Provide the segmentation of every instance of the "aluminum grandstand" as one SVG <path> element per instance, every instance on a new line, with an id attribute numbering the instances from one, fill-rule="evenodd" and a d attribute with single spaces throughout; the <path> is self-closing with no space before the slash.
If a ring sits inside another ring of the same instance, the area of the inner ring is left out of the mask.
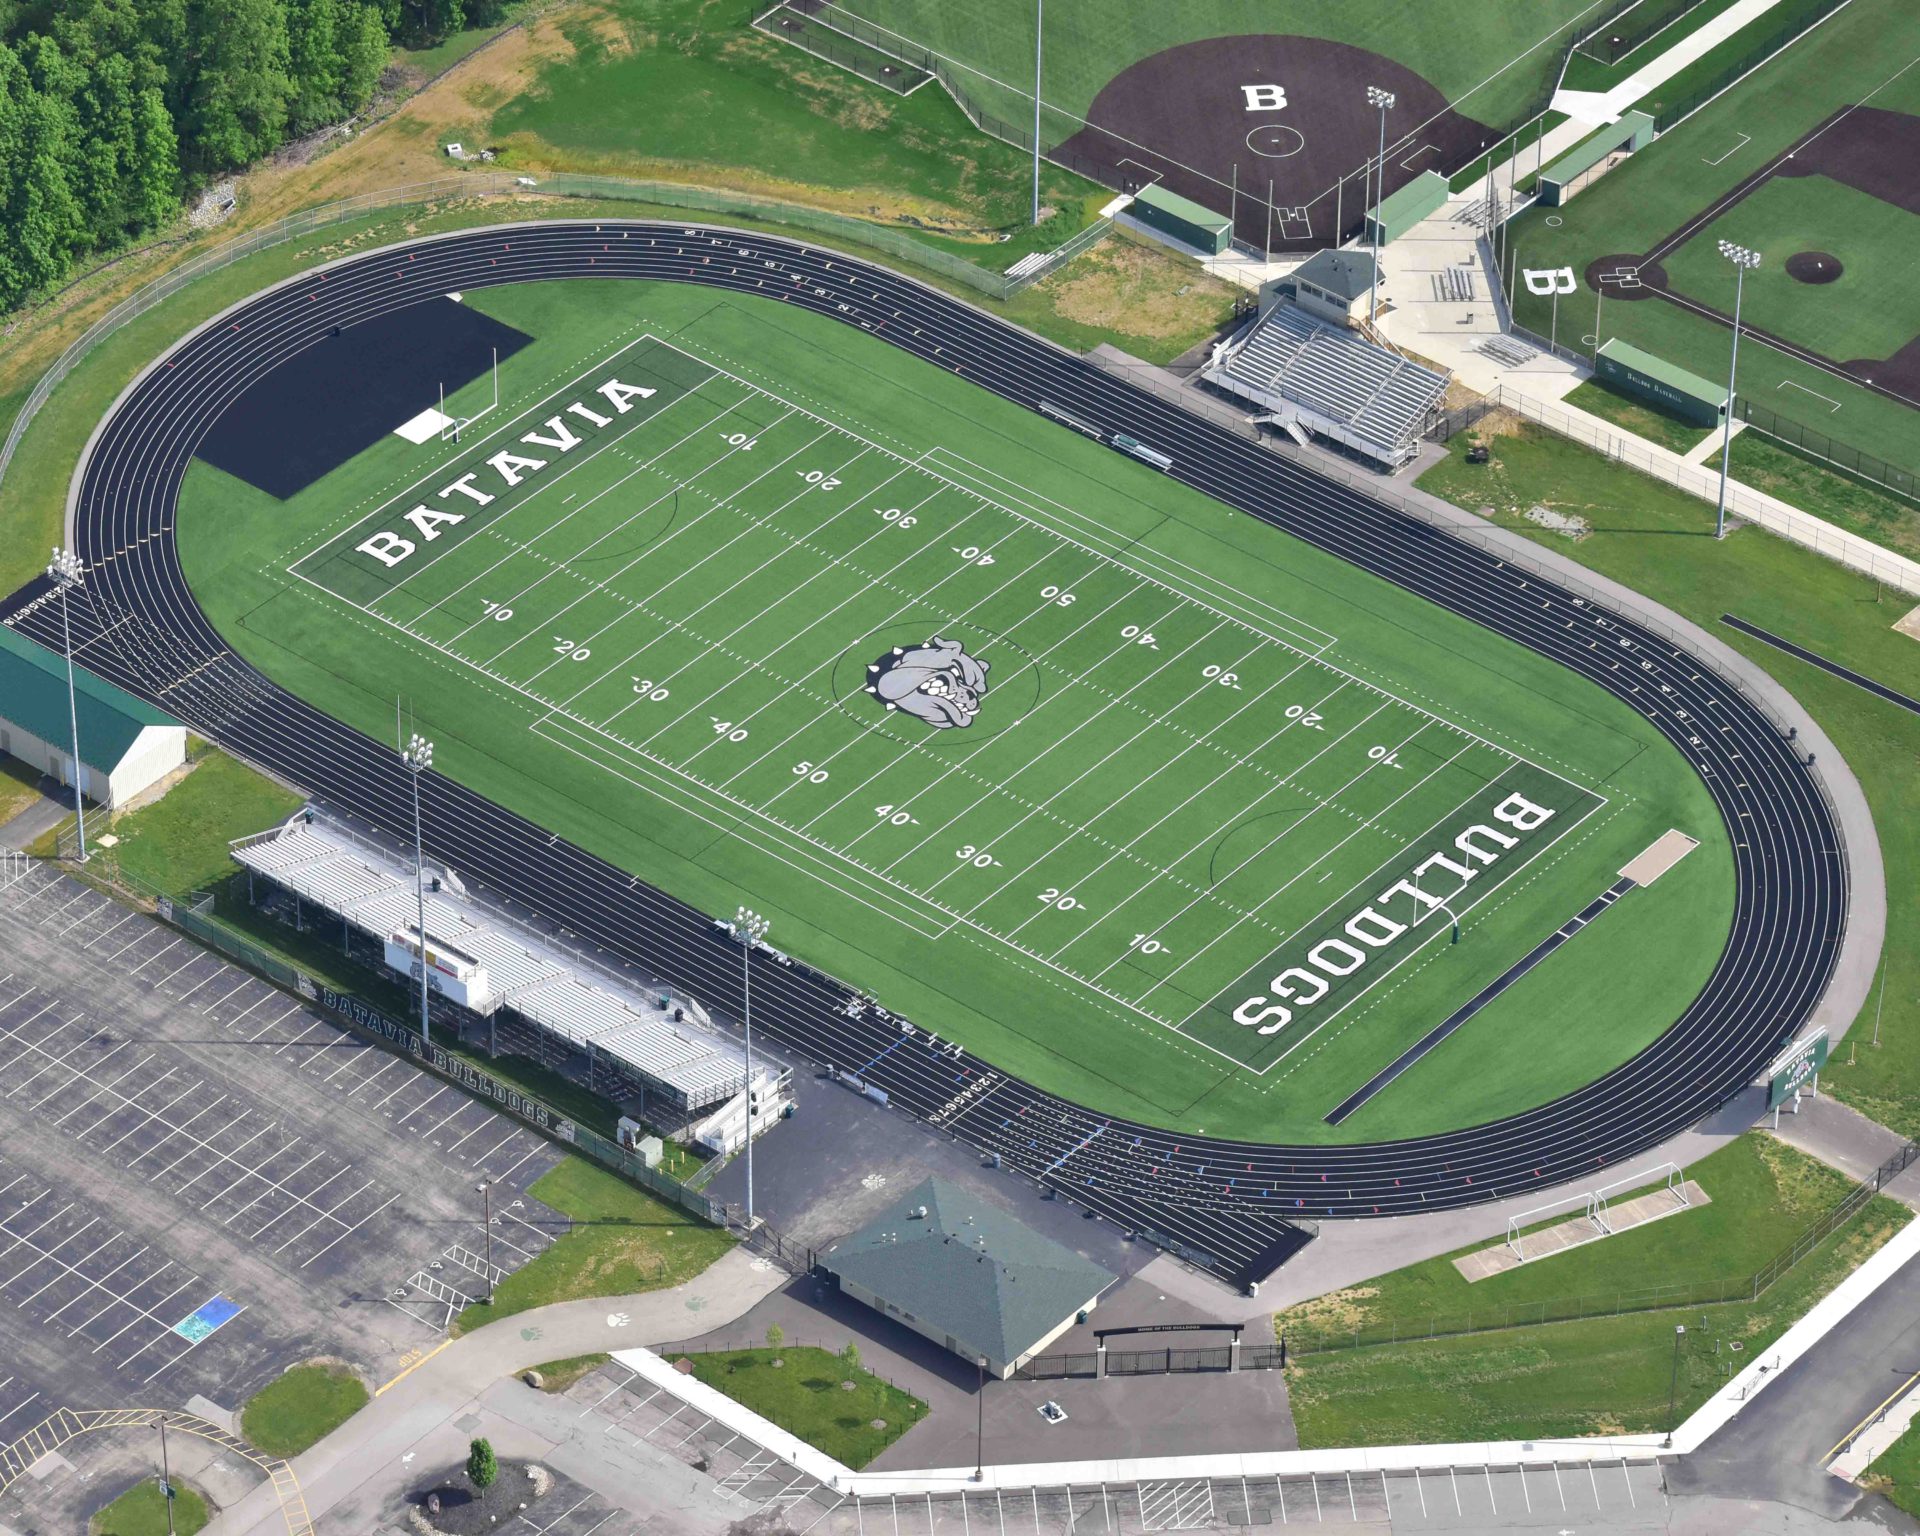
<path id="1" fill-rule="evenodd" d="M 426 903 L 427 953 L 437 1005 L 470 1038 L 496 1052 L 511 1051 L 575 1070 L 589 1085 L 663 1131 L 700 1136 L 699 1119 L 721 1120 L 747 1081 L 744 1052 L 714 1030 L 704 1009 L 691 997 L 633 982 L 474 901 L 451 872 L 430 869 Z M 416 977 L 419 951 L 415 878 L 410 862 L 340 827 L 302 813 L 287 824 L 234 842 L 231 854 L 273 896 L 291 897 L 303 927 L 320 911 L 341 920 L 343 942 L 353 953 Z M 777 1095 L 775 1072 L 756 1061 L 761 1103 Z"/>
<path id="2" fill-rule="evenodd" d="M 1303 432 L 1318 434 L 1392 470 L 1414 458 L 1431 414 L 1447 387 L 1449 376 L 1368 341 L 1354 330 L 1317 321 L 1285 298 L 1275 304 L 1239 339 L 1222 343 L 1202 375 L 1207 382 L 1264 409 L 1266 415 L 1304 442 Z"/>

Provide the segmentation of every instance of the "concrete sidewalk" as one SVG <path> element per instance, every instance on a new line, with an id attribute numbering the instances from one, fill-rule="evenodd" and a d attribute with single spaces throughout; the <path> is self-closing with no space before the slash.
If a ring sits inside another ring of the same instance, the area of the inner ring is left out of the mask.
<path id="1" fill-rule="evenodd" d="M 1721 43 L 1781 3 L 1781 0 L 1743 0 L 1696 28 L 1635 73 L 1604 93 L 1562 90 L 1555 94 L 1550 110 L 1566 113 L 1584 128 L 1611 124 L 1639 101 Z"/>
<path id="2" fill-rule="evenodd" d="M 466 1431 L 447 1426 L 473 1412 L 476 1404 L 502 1378 L 550 1361 L 669 1340 L 737 1319 L 788 1279 L 785 1273 L 737 1246 L 692 1280 L 664 1291 L 563 1303 L 502 1319 L 467 1336 L 445 1342 L 378 1390 L 368 1407 L 291 1463 L 317 1528 L 337 1505 L 366 1510 L 382 1507 L 418 1475 L 414 1460 L 465 1452 Z M 210 1536 L 286 1536 L 278 1499 L 264 1483 L 205 1527 Z M 563 1468 L 599 1492 L 591 1480 L 592 1466 Z M 501 1454 L 525 1454 L 516 1441 L 508 1438 Z"/>

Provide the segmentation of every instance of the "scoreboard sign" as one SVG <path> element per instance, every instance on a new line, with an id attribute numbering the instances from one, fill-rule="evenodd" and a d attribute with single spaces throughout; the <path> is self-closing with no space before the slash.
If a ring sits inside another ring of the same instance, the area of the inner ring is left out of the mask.
<path id="1" fill-rule="evenodd" d="M 1828 1034 L 1824 1028 L 1801 1039 L 1775 1060 L 1768 1073 L 1768 1106 L 1774 1109 L 1792 1096 L 1802 1085 L 1816 1076 L 1828 1060 L 1830 1045 Z"/>

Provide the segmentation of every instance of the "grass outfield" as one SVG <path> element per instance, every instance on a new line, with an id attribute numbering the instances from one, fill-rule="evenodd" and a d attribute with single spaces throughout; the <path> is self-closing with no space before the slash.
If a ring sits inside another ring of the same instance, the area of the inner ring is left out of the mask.
<path id="1" fill-rule="evenodd" d="M 1863 104 L 1920 115 L 1920 67 L 1897 73 L 1920 53 L 1920 10 L 1896 0 L 1854 0 L 1778 56 L 1562 208 L 1528 210 L 1510 231 L 1518 268 L 1572 267 L 1578 273 L 1602 256 L 1647 253 L 1695 218 L 1708 214 L 1738 184 L 1766 167 L 1844 104 Z M 1920 412 L 1748 339 L 1740 354 L 1740 391 L 1759 404 L 1908 470 L 1920 470 Z M 1728 328 L 1660 299 L 1603 304 L 1604 337 L 1620 337 L 1710 378 L 1724 376 L 1729 346 Z M 1857 217 L 1838 227 L 1803 224 L 1795 200 L 1816 195 L 1808 178 L 1776 182 L 1780 199 L 1761 194 L 1724 217 L 1762 252 L 1766 265 L 1748 282 L 1748 304 L 1771 272 L 1783 284 L 1785 258 L 1804 248 L 1832 249 L 1859 236 Z M 1827 335 L 1893 335 L 1876 316 L 1894 310 L 1912 317 L 1911 284 L 1896 280 L 1890 288 L 1856 289 L 1861 314 L 1828 320 L 1822 310 L 1826 290 L 1794 284 L 1795 324 L 1824 327 Z M 1678 253 L 1690 280 L 1674 282 L 1688 296 L 1730 312 L 1735 276 L 1707 236 L 1698 236 Z M 1593 333 L 1596 296 L 1583 282 L 1576 294 L 1560 299 L 1559 331 L 1562 337 Z M 1552 303 L 1516 284 L 1515 311 L 1519 323 L 1545 335 Z M 1912 225 L 1912 217 L 1889 208 L 1871 220 L 1875 233 Z M 1743 221 L 1743 210 L 1757 202 L 1775 217 L 1751 228 Z M 1877 243 L 1866 263 L 1902 262 L 1906 246 L 1881 253 Z"/>
<path id="2" fill-rule="evenodd" d="M 466 445 L 383 443 L 283 505 L 201 464 L 187 478 L 180 535 L 188 575 L 237 649 L 322 707 L 383 737 L 402 690 L 439 746 L 435 765 L 717 913 L 746 900 L 774 916 L 776 941 L 947 1037 L 1088 1104 L 1210 1133 L 1327 1140 L 1413 1134 L 1515 1110 L 1587 1081 L 1654 1037 L 1700 987 L 1730 920 L 1725 838 L 1701 785 L 1641 719 L 1558 669 L 873 340 L 816 317 L 668 286 L 574 282 L 468 296 L 537 339 L 503 366 L 503 428 L 538 398 L 542 422 L 618 366 L 657 391 L 548 481 L 510 490 L 400 582 L 357 549 L 367 517 L 426 473 L 438 486 L 497 450 L 476 421 Z M 1360 907 L 1427 850 L 1521 788 L 1556 817 L 1459 902 L 1463 943 L 1402 901 L 1410 943 L 1295 1029 L 1261 1037 L 1218 1009 Z M 1625 861 L 1673 825 L 1705 843 L 1657 886 L 1636 893 L 1334 1133 L 1325 1112 L 1607 886 Z M 977 725 L 940 732 L 883 712 L 862 691 L 870 663 L 950 629 L 980 654 L 990 676 Z"/>
<path id="3" fill-rule="evenodd" d="M 1465 114 L 1487 123 L 1506 123 L 1555 82 L 1569 28 L 1608 9 L 1592 0 L 1497 0 L 1481 5 L 1312 6 L 1287 8 L 1282 20 L 1269 0 L 1182 0 L 1178 3 L 1116 6 L 1108 0 L 1054 0 L 1047 8 L 1043 100 L 1063 113 L 1082 118 L 1101 88 L 1127 67 L 1166 49 L 1202 39 L 1283 32 L 1353 44 L 1404 63 L 1435 85 Z M 1033 7 L 1022 0 L 989 0 L 958 7 L 941 0 L 841 0 L 842 9 L 932 49 L 968 68 L 961 78 L 983 108 L 1015 124 L 1030 117 L 1033 58 Z M 1063 116 L 1044 129 L 1053 139 L 1068 136 L 1074 128 Z"/>
<path id="4" fill-rule="evenodd" d="M 1769 259 L 1745 281 L 1742 321 L 1838 361 L 1887 358 L 1920 334 L 1920 286 L 1910 281 L 1913 253 L 1920 245 L 1920 217 L 1825 176 L 1776 178 L 1711 222 L 1663 259 L 1672 290 L 1689 297 L 1720 293 L 1728 268 L 1717 247 L 1721 239 L 1765 251 Z M 1797 252 L 1822 252 L 1840 259 L 1844 275 L 1829 284 L 1808 284 L 1788 275 L 1784 260 Z"/>

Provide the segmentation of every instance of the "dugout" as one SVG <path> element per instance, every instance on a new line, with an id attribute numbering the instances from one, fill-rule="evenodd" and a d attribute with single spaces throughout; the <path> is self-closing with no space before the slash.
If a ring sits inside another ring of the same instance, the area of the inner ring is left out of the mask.
<path id="1" fill-rule="evenodd" d="M 1141 224 L 1166 237 L 1210 255 L 1219 255 L 1229 248 L 1232 238 L 1232 225 L 1229 219 L 1172 192 L 1157 183 L 1142 188 L 1126 211 Z"/>
<path id="2" fill-rule="evenodd" d="M 1363 238 L 1367 244 L 1387 244 L 1403 235 L 1446 203 L 1449 193 L 1448 179 L 1433 171 L 1427 171 L 1390 195 L 1368 212 Z"/>
<path id="3" fill-rule="evenodd" d="M 1652 142 L 1655 135 L 1654 119 L 1644 112 L 1632 111 L 1623 115 L 1619 121 L 1604 128 L 1540 172 L 1539 180 L 1539 201 L 1546 206 L 1561 206 L 1632 153 Z"/>
<path id="4" fill-rule="evenodd" d="M 1617 390 L 1643 398 L 1672 413 L 1703 426 L 1718 425 L 1729 398 L 1727 389 L 1615 337 L 1600 347 L 1595 358 L 1596 377 Z"/>

